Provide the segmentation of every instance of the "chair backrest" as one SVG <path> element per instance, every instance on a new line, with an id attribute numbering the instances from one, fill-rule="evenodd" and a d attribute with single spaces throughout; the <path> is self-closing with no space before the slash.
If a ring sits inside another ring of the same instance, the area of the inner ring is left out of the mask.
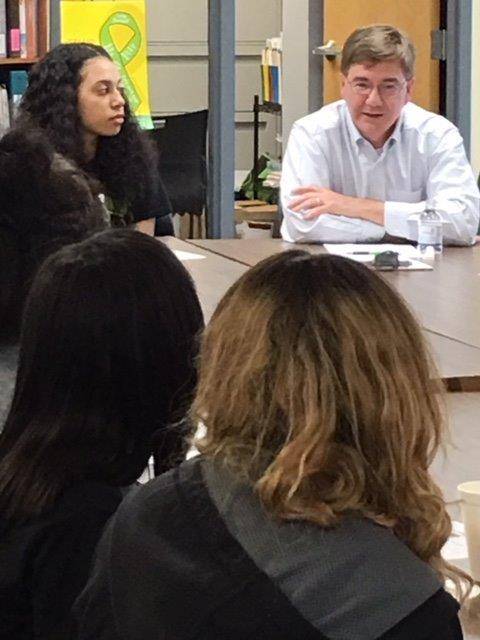
<path id="1" fill-rule="evenodd" d="M 172 213 L 201 215 L 206 204 L 206 187 L 207 183 L 206 156 L 208 110 L 163 117 L 154 120 L 154 129 L 149 132 L 157 148 L 159 156 L 159 171 L 172 205 Z"/>

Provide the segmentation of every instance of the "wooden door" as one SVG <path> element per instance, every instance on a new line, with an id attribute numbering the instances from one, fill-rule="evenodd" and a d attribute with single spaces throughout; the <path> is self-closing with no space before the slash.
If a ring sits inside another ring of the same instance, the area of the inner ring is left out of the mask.
<path id="1" fill-rule="evenodd" d="M 431 59 L 431 31 L 440 28 L 440 0 L 324 0 L 324 42 L 334 40 L 341 49 L 349 34 L 357 28 L 371 24 L 390 24 L 404 30 L 413 42 L 417 52 L 413 101 L 423 108 L 439 113 L 439 80 L 440 76 L 439 61 Z M 340 99 L 341 74 L 340 69 L 340 56 L 332 60 L 324 59 L 323 89 L 324 104 Z"/>

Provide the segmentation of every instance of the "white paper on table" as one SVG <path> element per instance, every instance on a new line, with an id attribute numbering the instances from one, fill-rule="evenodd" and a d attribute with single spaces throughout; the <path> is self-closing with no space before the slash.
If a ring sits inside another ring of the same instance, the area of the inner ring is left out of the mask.
<path id="1" fill-rule="evenodd" d="M 452 521 L 452 533 L 443 547 L 441 553 L 444 559 L 456 564 L 456 561 L 463 560 L 468 560 L 468 552 L 463 523 L 456 521 Z"/>
<path id="2" fill-rule="evenodd" d="M 387 251 L 393 251 L 398 253 L 400 261 L 407 260 L 411 263 L 406 266 L 400 266 L 398 270 L 433 270 L 432 266 L 418 259 L 419 255 L 418 248 L 407 244 L 403 245 L 395 244 L 327 244 L 323 245 L 329 253 L 349 258 L 359 262 L 370 264 L 373 260 L 376 253 Z"/>
<path id="3" fill-rule="evenodd" d="M 206 256 L 199 254 L 187 252 L 179 250 L 174 250 L 174 252 L 178 259 L 182 261 L 194 260 L 198 260 L 205 259 Z"/>

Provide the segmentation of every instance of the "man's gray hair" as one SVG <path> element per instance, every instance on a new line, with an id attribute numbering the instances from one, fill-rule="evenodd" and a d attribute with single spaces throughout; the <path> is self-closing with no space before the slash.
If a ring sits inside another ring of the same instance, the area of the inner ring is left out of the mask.
<path id="1" fill-rule="evenodd" d="M 349 68 L 355 64 L 374 64 L 389 60 L 398 60 L 401 64 L 406 79 L 409 80 L 414 76 L 415 48 L 405 33 L 390 25 L 383 25 L 379 24 L 358 28 L 347 38 L 342 51 L 341 70 L 343 74 L 347 75 Z"/>

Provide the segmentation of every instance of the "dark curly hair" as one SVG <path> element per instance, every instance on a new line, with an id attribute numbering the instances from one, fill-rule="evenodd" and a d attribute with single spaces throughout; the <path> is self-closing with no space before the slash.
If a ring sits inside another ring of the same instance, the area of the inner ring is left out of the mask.
<path id="1" fill-rule="evenodd" d="M 5 135 L 0 141 L 0 340 L 15 338 L 18 333 L 22 308 L 30 283 L 43 259 L 64 245 L 79 241 L 105 227 L 105 212 L 96 194 L 100 187 L 81 171 L 77 166 L 55 151 L 41 131 L 15 129 Z"/>
<path id="2" fill-rule="evenodd" d="M 17 127 L 38 127 L 45 133 L 56 151 L 76 162 L 81 168 L 86 168 L 87 160 L 85 156 L 81 119 L 78 107 L 78 89 L 82 79 L 82 70 L 86 61 L 96 57 L 111 58 L 102 47 L 89 43 L 70 43 L 57 46 L 46 54 L 31 70 L 28 87 L 19 106 Z M 104 186 L 106 191 L 113 200 L 129 204 L 135 199 L 143 199 L 155 183 L 157 172 L 157 162 L 155 152 L 147 136 L 143 135 L 126 101 L 125 108 L 125 120 L 119 133 L 110 137 L 99 137 L 96 155 L 89 168 Z"/>

